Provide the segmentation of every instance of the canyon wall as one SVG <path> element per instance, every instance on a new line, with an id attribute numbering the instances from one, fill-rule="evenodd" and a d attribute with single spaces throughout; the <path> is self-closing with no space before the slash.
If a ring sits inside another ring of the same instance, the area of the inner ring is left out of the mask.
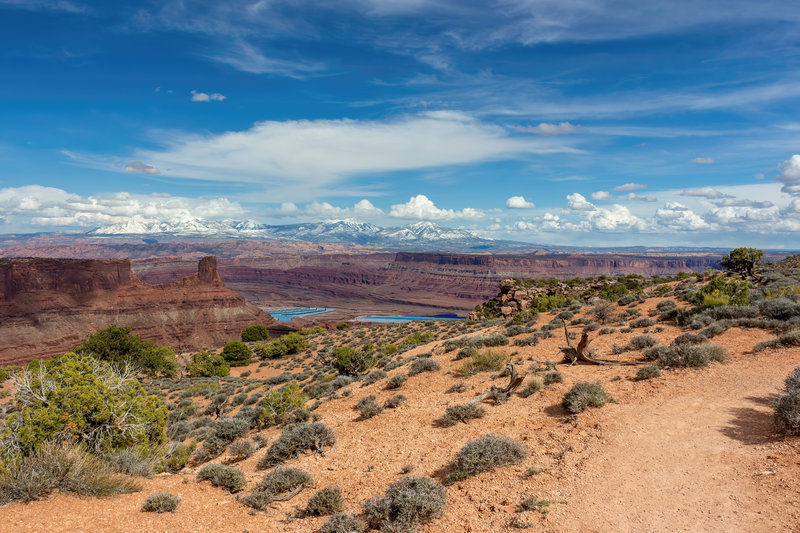
<path id="1" fill-rule="evenodd" d="M 273 330 L 283 329 L 268 315 L 225 286 L 217 271 L 216 257 L 210 256 L 201 258 L 195 273 L 174 282 L 154 285 L 142 281 L 133 273 L 129 259 L 92 260 L 82 259 L 0 259 L 0 365 L 21 363 L 36 357 L 50 356 L 76 347 L 86 335 L 111 324 L 130 327 L 143 338 L 174 347 L 179 351 L 219 346 L 230 340 L 238 338 L 242 329 L 251 324 L 263 324 Z"/>

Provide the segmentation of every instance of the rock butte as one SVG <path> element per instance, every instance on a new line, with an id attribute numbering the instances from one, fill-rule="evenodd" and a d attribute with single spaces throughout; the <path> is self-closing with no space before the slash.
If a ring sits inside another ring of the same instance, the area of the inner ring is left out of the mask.
<path id="1" fill-rule="evenodd" d="M 131 270 L 130 259 L 101 260 L 24 258 L 0 260 L 0 365 L 19 364 L 37 357 L 51 356 L 76 347 L 87 334 L 112 324 L 129 327 L 143 338 L 174 347 L 178 351 L 215 347 L 238 337 L 243 328 L 251 324 L 264 324 L 273 331 L 284 328 L 257 307 L 246 302 L 243 297 L 226 287 L 216 270 L 216 257 L 206 256 L 201 259 L 196 273 L 174 282 L 154 285 L 143 282 Z"/>

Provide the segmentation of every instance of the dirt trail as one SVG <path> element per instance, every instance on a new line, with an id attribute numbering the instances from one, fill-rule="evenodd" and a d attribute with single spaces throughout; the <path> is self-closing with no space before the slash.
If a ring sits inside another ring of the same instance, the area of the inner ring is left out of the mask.
<path id="1" fill-rule="evenodd" d="M 582 462 L 575 477 L 564 480 L 557 494 L 569 504 L 553 507 L 555 514 L 546 521 L 553 531 L 641 532 L 650 531 L 796 531 L 800 526 L 800 485 L 796 482 L 798 470 L 797 443 L 773 436 L 770 402 L 787 373 L 800 363 L 800 350 L 741 355 L 731 364 L 714 366 L 701 372 L 689 370 L 671 377 L 669 387 L 640 402 L 624 404 L 606 412 L 599 422 L 604 428 L 605 442 Z"/>

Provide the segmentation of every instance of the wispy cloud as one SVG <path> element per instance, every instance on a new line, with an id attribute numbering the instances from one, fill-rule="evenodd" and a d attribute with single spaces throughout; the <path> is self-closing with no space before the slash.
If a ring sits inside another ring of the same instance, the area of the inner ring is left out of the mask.
<path id="1" fill-rule="evenodd" d="M 647 188 L 647 186 L 643 184 L 637 183 L 626 183 L 622 185 L 613 188 L 614 191 L 630 191 L 642 189 Z"/>
<path id="2" fill-rule="evenodd" d="M 521 126 L 517 127 L 517 131 L 531 133 L 536 133 L 542 135 L 555 135 L 572 133 L 576 130 L 576 126 L 568 122 L 563 122 L 556 124 L 551 124 L 542 122 L 536 126 L 529 126 L 525 127 Z"/>
<path id="3" fill-rule="evenodd" d="M 708 157 L 697 157 L 690 160 L 691 163 L 707 165 L 712 164 L 716 161 L 712 158 Z"/>
<path id="4" fill-rule="evenodd" d="M 195 90 L 191 90 L 191 102 L 197 102 L 224 101 L 227 97 L 219 93 L 213 93 L 209 94 L 204 92 L 199 92 Z"/>

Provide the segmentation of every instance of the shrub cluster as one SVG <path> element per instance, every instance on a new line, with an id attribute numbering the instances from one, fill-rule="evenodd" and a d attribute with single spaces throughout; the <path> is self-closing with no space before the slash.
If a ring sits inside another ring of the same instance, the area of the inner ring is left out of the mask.
<path id="1" fill-rule="evenodd" d="M 413 376 L 419 374 L 423 372 L 429 372 L 439 370 L 441 367 L 438 362 L 429 357 L 419 357 L 413 361 L 410 367 L 408 374 L 409 376 Z"/>
<path id="2" fill-rule="evenodd" d="M 410 532 L 414 530 L 417 525 L 425 523 L 441 515 L 446 504 L 447 490 L 439 483 L 428 477 L 416 476 L 408 476 L 388 485 L 385 496 L 381 497 L 377 496 L 370 499 L 364 504 L 364 513 L 372 526 L 381 528 L 385 531 Z"/>
<path id="3" fill-rule="evenodd" d="M 142 341 L 139 335 L 131 333 L 131 328 L 112 325 L 86 337 L 80 346 L 73 351 L 78 354 L 91 356 L 96 359 L 110 363 L 117 369 L 121 369 L 128 365 L 149 376 L 173 377 L 177 374 L 178 366 L 174 351 L 171 347 L 158 345 L 151 341 Z"/>
<path id="4" fill-rule="evenodd" d="M 317 422 L 292 425 L 285 428 L 279 437 L 269 448 L 266 454 L 258 463 L 258 468 L 262 469 L 274 466 L 296 457 L 305 451 L 315 451 L 321 453 L 325 447 L 336 445 L 336 436 L 332 429 L 324 424 Z"/>
<path id="5" fill-rule="evenodd" d="M 262 477 L 249 494 L 241 499 L 244 504 L 258 510 L 265 510 L 268 505 L 277 499 L 288 499 L 289 495 L 294 495 L 304 488 L 313 484 L 313 480 L 310 474 L 301 469 L 282 466 L 279 466 Z"/>
<path id="6" fill-rule="evenodd" d="M 198 480 L 202 481 L 206 480 L 210 481 L 212 485 L 224 488 L 232 493 L 238 492 L 246 486 L 246 480 L 243 472 L 235 467 L 219 464 L 210 464 L 203 467 L 197 474 Z"/>
<path id="7" fill-rule="evenodd" d="M 658 346 L 645 350 L 644 357 L 651 361 L 656 361 L 662 368 L 677 367 L 701 367 L 708 366 L 712 361 L 721 362 L 725 362 L 729 357 L 724 347 L 705 343 L 707 344 L 681 344 L 670 346 Z"/>
<path id="8" fill-rule="evenodd" d="M 344 505 L 341 488 L 337 486 L 330 486 L 317 491 L 309 500 L 306 507 L 307 514 L 322 516 L 332 515 L 343 511 Z"/>
<path id="9" fill-rule="evenodd" d="M 330 517 L 323 525 L 319 533 L 363 533 L 366 529 L 366 524 L 358 518 L 344 513 L 337 513 Z"/>
<path id="10" fill-rule="evenodd" d="M 357 350 L 349 346 L 342 346 L 333 349 L 333 365 L 341 374 L 350 375 L 358 375 L 373 367 L 377 362 L 377 356 L 371 351 Z"/>
<path id="11" fill-rule="evenodd" d="M 186 370 L 191 377 L 223 377 L 229 375 L 230 370 L 230 366 L 223 356 L 215 354 L 206 350 L 204 350 L 192 355 L 192 360 L 187 365 Z"/>
<path id="12" fill-rule="evenodd" d="M 281 336 L 277 339 L 261 348 L 261 355 L 263 358 L 270 359 L 292 354 L 299 353 L 307 349 L 309 345 L 306 337 L 299 333 L 295 332 L 291 332 Z"/>
<path id="13" fill-rule="evenodd" d="M 284 422 L 289 414 L 296 409 L 303 407 L 307 400 L 307 396 L 301 392 L 299 385 L 295 380 L 278 389 L 270 389 L 265 396 L 261 404 L 263 411 L 259 417 L 259 422 L 264 426 L 269 426 L 278 424 Z"/>
<path id="14" fill-rule="evenodd" d="M 774 413 L 774 421 L 777 428 L 784 433 L 796 435 L 800 433 L 800 367 L 796 367 L 787 377 L 785 380 L 783 393 L 775 399 L 773 403 Z"/>
<path id="15" fill-rule="evenodd" d="M 247 326 L 241 333 L 241 340 L 244 342 L 252 342 L 269 340 L 270 338 L 269 332 L 265 326 L 260 324 Z"/>

